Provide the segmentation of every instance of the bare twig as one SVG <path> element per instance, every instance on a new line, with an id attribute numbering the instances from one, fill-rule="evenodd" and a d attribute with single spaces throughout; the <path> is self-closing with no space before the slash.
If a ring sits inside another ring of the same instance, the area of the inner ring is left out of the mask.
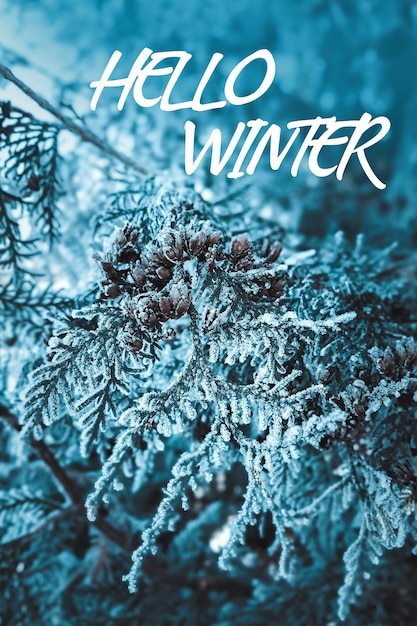
<path id="1" fill-rule="evenodd" d="M 88 129 L 78 125 L 71 119 L 61 113 L 44 98 L 38 94 L 18 78 L 14 74 L 10 69 L 0 63 L 0 75 L 15 85 L 24 93 L 38 104 L 43 109 L 47 111 L 60 121 L 69 131 L 77 135 L 84 141 L 90 143 L 109 156 L 118 160 L 128 167 L 133 169 L 140 174 L 146 176 L 147 172 L 134 161 L 110 146 Z"/>

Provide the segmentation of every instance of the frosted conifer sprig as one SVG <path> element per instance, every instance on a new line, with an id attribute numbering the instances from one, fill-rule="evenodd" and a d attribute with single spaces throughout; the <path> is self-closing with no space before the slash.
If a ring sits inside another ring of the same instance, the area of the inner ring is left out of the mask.
<path id="1" fill-rule="evenodd" d="M 383 260 L 376 264 L 356 247 L 323 248 L 316 256 L 291 254 L 287 263 L 278 241 L 224 233 L 215 219 L 198 219 L 188 195 L 186 203 L 159 189 L 158 206 L 144 238 L 140 223 L 129 222 L 115 234 L 109 251 L 99 259 L 103 275 L 98 302 L 75 312 L 58 324 L 49 344 L 46 363 L 34 370 L 26 404 L 26 427 L 36 426 L 38 434 L 68 411 L 80 433 L 83 453 L 96 449 L 104 460 L 101 474 L 86 502 L 89 519 L 94 520 L 102 501 L 111 506 L 111 490 L 119 491 L 132 480 L 138 493 L 142 490 L 156 461 L 174 441 L 181 441 L 179 457 L 170 461 L 171 474 L 154 515 L 140 523 L 144 530 L 127 579 L 133 592 L 147 555 L 155 553 L 162 533 L 175 531 L 181 523 L 181 510 L 192 513 L 200 492 L 206 492 L 218 477 L 240 464 L 247 474 L 247 485 L 233 504 L 235 511 L 230 523 L 232 537 L 222 549 L 220 563 L 232 572 L 245 548 L 246 530 L 270 514 L 276 536 L 269 548 L 273 575 L 291 582 L 297 579 L 303 551 L 309 553 L 313 563 L 323 541 L 322 532 L 329 532 L 334 552 L 340 551 L 340 542 L 328 527 L 332 515 L 341 517 L 350 529 L 345 542 L 346 582 L 340 593 L 341 618 L 361 588 L 356 578 L 360 562 L 374 563 L 376 554 L 403 546 L 408 536 L 414 536 L 415 473 L 409 439 L 413 427 L 416 385 L 414 344 L 397 328 L 397 342 L 392 342 L 392 324 L 384 323 L 391 304 L 380 282 Z M 379 433 L 386 420 L 396 421 L 404 449 L 404 461 L 398 461 Z M 352 257 L 362 266 L 351 278 Z M 326 279 L 335 264 L 338 281 Z M 370 312 L 361 308 L 365 298 L 369 299 Z M 374 329 L 389 328 L 385 336 Z M 205 205 L 196 197 L 200 213 Z M 366 268 L 373 264 L 374 274 Z"/>
<path id="2" fill-rule="evenodd" d="M 150 342 L 150 336 L 160 338 L 164 321 L 178 319 L 187 313 L 191 303 L 192 283 L 198 284 L 200 293 L 205 290 L 213 277 L 219 287 L 222 283 L 232 282 L 239 296 L 238 303 L 240 307 L 248 300 L 255 302 L 262 299 L 277 300 L 283 293 L 286 280 L 284 271 L 271 270 L 271 266 L 277 259 L 281 250 L 278 244 L 267 246 L 263 257 L 255 258 L 253 248 L 246 237 L 234 238 L 227 246 L 222 242 L 220 232 L 214 231 L 207 225 L 199 226 L 192 224 L 175 231 L 168 229 L 160 235 L 161 242 L 157 244 L 152 243 L 139 248 L 137 229 L 127 225 L 117 236 L 112 251 L 102 263 L 105 276 L 102 298 L 116 298 L 121 295 L 124 307 L 132 321 L 130 325 L 128 344 L 133 351 L 141 350 L 144 342 Z"/>

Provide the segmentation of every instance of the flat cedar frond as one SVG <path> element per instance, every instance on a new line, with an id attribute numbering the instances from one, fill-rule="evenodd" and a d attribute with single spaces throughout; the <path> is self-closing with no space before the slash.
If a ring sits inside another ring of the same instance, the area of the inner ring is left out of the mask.
<path id="1" fill-rule="evenodd" d="M 21 214 L 20 199 L 0 189 L 0 266 L 4 272 L 5 268 L 12 267 L 14 278 L 18 280 L 26 271 L 24 260 L 31 257 L 35 254 L 34 241 L 32 240 L 22 239 L 18 222 L 18 217 L 15 215 Z"/>
<path id="2" fill-rule="evenodd" d="M 57 236 L 56 215 L 58 211 L 56 203 L 60 193 L 58 179 L 58 149 L 57 145 L 58 127 L 47 123 L 38 121 L 31 115 L 13 106 L 7 102 L 2 102 L 0 110 L 0 144 L 1 176 L 0 185 L 3 194 L 9 194 L 24 207 L 37 229 L 51 240 Z"/>
<path id="3" fill-rule="evenodd" d="M 52 312 L 65 311 L 75 304 L 72 299 L 55 292 L 50 288 L 46 288 L 40 291 L 37 286 L 33 281 L 33 276 L 30 281 L 24 273 L 23 278 L 16 283 L 13 279 L 0 287 L 0 311 L 5 321 L 9 322 L 16 331 L 19 326 L 24 326 L 27 328 L 44 329 L 45 325 L 45 317 Z"/>
<path id="4" fill-rule="evenodd" d="M 415 406 L 417 345 L 389 320 L 390 302 L 402 288 L 389 292 L 379 278 L 390 254 L 369 255 L 339 238 L 313 256 L 300 255 L 287 264 L 279 242 L 251 243 L 249 235 L 228 236 L 214 219 L 198 219 L 205 203 L 195 195 L 199 210 L 194 212 L 192 194 L 184 202 L 168 188 L 159 187 L 154 206 L 139 199 L 138 216 L 149 228 L 145 237 L 141 222 L 128 224 L 115 234 L 111 247 L 99 260 L 103 274 L 101 295 L 95 305 L 73 312 L 67 322 L 59 324 L 49 342 L 45 364 L 34 370 L 27 396 L 24 420 L 25 428 L 36 425 L 37 434 L 60 418 L 59 397 L 80 431 L 83 454 L 95 447 L 102 458 L 107 429 L 112 435 L 111 450 L 87 503 L 88 518 L 94 522 L 103 500 L 109 503 L 109 489 L 122 490 L 137 475 L 139 489 L 144 487 L 157 455 L 169 448 L 171 440 L 182 440 L 178 459 L 167 462 L 171 473 L 153 516 L 144 530 L 127 579 L 132 592 L 150 554 L 156 554 L 161 535 L 175 530 L 181 522 L 180 510 L 191 511 L 198 494 L 240 464 L 247 478 L 229 525 L 229 537 L 219 555 L 219 565 L 233 573 L 237 567 L 250 529 L 268 514 L 276 533 L 267 553 L 277 555 L 271 570 L 275 578 L 294 583 L 301 574 L 303 549 L 318 568 L 326 535 L 329 549 L 340 556 L 340 539 L 331 524 L 332 516 L 342 517 L 349 530 L 344 541 L 345 580 L 339 594 L 339 615 L 343 620 L 361 589 L 362 561 L 368 570 L 386 550 L 402 547 L 417 531 L 410 516 L 417 494 L 417 483 L 406 433 L 402 439 L 403 461 L 394 463 L 393 452 L 380 433 L 404 405 Z M 411 413 L 397 420 L 399 432 L 409 432 L 413 418 Z M 394 325 L 398 339 L 392 343 Z"/>
<path id="5" fill-rule="evenodd" d="M 49 514 L 53 513 L 61 508 L 60 504 L 42 496 L 34 494 L 27 487 L 20 490 L 12 490 L 5 493 L 0 490 L 0 545 L 15 541 L 34 532 L 48 520 Z"/>

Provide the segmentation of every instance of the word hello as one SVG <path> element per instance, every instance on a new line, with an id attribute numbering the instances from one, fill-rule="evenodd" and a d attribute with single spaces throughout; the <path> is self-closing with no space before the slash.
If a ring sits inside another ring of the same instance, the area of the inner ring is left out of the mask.
<path id="1" fill-rule="evenodd" d="M 213 129 L 197 156 L 195 156 L 196 126 L 192 121 L 185 121 L 185 172 L 189 175 L 194 173 L 207 153 L 211 152 L 210 173 L 217 176 L 228 166 L 228 178 L 239 178 L 245 174 L 252 175 L 268 145 L 271 170 L 278 170 L 302 131 L 301 143 L 293 156 L 291 175 L 296 177 L 303 158 L 309 149 L 308 167 L 315 176 L 325 177 L 335 173 L 337 179 L 342 180 L 349 161 L 355 154 L 368 180 L 380 190 L 387 186 L 377 177 L 368 160 L 366 150 L 380 141 L 387 135 L 391 126 L 389 119 L 384 116 L 373 117 L 365 112 L 358 120 L 337 121 L 335 116 L 327 118 L 317 117 L 313 119 L 293 121 L 287 124 L 287 129 L 293 132 L 282 146 L 281 127 L 260 119 L 238 123 L 227 145 L 223 146 L 222 132 L 217 128 Z M 122 56 L 121 52 L 116 50 L 109 60 L 100 79 L 89 83 L 94 92 L 90 107 L 95 111 L 104 89 L 115 88 L 120 90 L 117 107 L 122 112 L 130 93 L 139 107 L 150 107 L 158 105 L 162 111 L 174 111 L 185 109 L 196 111 L 205 111 L 222 108 L 228 105 L 239 106 L 253 102 L 266 93 L 274 81 L 276 70 L 274 58 L 270 51 L 263 49 L 257 51 L 241 60 L 230 72 L 224 84 L 224 99 L 203 103 L 205 90 L 224 55 L 215 52 L 204 71 L 191 100 L 172 103 L 171 96 L 177 82 L 192 57 L 190 53 L 183 51 L 154 52 L 149 48 L 143 48 L 125 78 L 111 78 Z M 248 66 L 260 59 L 265 66 L 250 94 L 236 95 L 235 83 Z M 337 163 L 330 167 L 321 167 L 318 162 L 319 156 L 327 146 L 345 146 Z M 169 76 L 163 92 L 158 96 L 150 98 L 143 94 L 144 85 L 154 77 Z M 172 65 L 162 65 L 167 59 Z M 340 136 L 340 131 L 349 132 Z"/>

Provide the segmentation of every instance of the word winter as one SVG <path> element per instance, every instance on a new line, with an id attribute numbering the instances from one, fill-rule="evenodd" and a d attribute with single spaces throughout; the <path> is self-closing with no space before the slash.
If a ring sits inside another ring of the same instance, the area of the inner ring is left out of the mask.
<path id="1" fill-rule="evenodd" d="M 231 171 L 226 175 L 230 178 L 238 178 L 246 174 L 253 174 L 258 163 L 268 144 L 270 149 L 270 168 L 277 171 L 304 127 L 307 131 L 292 163 L 291 175 L 296 177 L 303 158 L 309 148 L 308 165 L 311 172 L 318 177 L 326 177 L 335 172 L 337 180 L 342 180 L 347 165 L 351 157 L 356 154 L 363 171 L 372 184 L 382 190 L 387 186 L 376 176 L 369 163 L 365 151 L 385 136 L 390 128 L 389 120 L 382 116 L 373 119 L 369 113 L 364 113 L 359 120 L 337 121 L 335 117 L 293 121 L 287 124 L 287 128 L 294 131 L 280 152 L 281 127 L 272 123 L 259 139 L 261 128 L 268 126 L 268 122 L 261 119 L 252 120 L 246 123 L 239 122 L 233 135 L 222 157 L 221 152 L 222 135 L 220 129 L 214 129 L 195 160 L 194 158 L 195 124 L 189 120 L 185 124 L 185 170 L 187 174 L 193 174 L 206 153 L 211 148 L 211 157 L 210 174 L 218 175 L 230 160 L 248 127 L 249 131 L 240 148 Z M 337 165 L 324 168 L 319 165 L 318 159 L 324 147 L 347 144 Z M 375 125 L 381 126 L 376 134 L 361 143 L 361 139 Z M 331 136 L 345 128 L 353 129 L 352 135 Z M 248 155 L 257 140 L 257 144 L 252 154 Z M 315 135 L 322 130 L 318 137 Z M 247 165 L 243 168 L 246 159 Z"/>
<path id="2" fill-rule="evenodd" d="M 207 153 L 211 150 L 210 174 L 219 175 L 234 156 L 234 164 L 226 176 L 237 179 L 245 174 L 252 175 L 268 145 L 271 170 L 278 170 L 303 129 L 305 134 L 294 157 L 291 169 L 291 176 L 297 176 L 300 164 L 309 149 L 308 167 L 315 176 L 324 177 L 335 173 L 337 179 L 341 181 L 349 161 L 355 154 L 368 180 L 380 190 L 387 186 L 377 177 L 368 160 L 366 150 L 384 138 L 392 125 L 387 117 L 379 116 L 373 119 L 369 113 L 365 113 L 357 120 L 337 121 L 335 116 L 327 118 L 317 117 L 313 119 L 293 121 L 287 124 L 287 129 L 294 131 L 280 151 L 281 127 L 276 124 L 271 124 L 261 119 L 239 122 L 227 146 L 222 150 L 222 135 L 220 129 L 214 128 L 197 157 L 195 157 L 196 125 L 190 121 L 185 122 L 185 172 L 189 175 L 194 173 Z M 121 51 L 115 50 L 106 66 L 100 79 L 89 83 L 94 92 L 90 107 L 95 111 L 104 89 L 114 88 L 121 89 L 117 105 L 121 112 L 131 91 L 136 103 L 143 108 L 158 105 L 162 111 L 174 111 L 187 108 L 196 111 L 205 111 L 222 108 L 229 104 L 238 106 L 250 103 L 264 95 L 273 83 L 276 71 L 275 61 L 270 51 L 263 49 L 257 51 L 241 60 L 228 75 L 224 87 L 224 99 L 203 103 L 205 90 L 224 55 L 217 53 L 213 54 L 198 83 L 192 99 L 180 102 L 172 102 L 171 98 L 175 85 L 192 57 L 190 53 L 183 51 L 154 52 L 149 48 L 144 48 L 137 57 L 126 78 L 111 78 L 122 56 Z M 251 93 L 238 96 L 235 91 L 236 80 L 252 62 L 262 60 L 265 67 Z M 321 167 L 317 161 L 325 146 L 344 146 L 339 162 L 330 167 Z M 143 94 L 144 84 L 154 77 L 169 76 L 161 95 L 150 98 Z M 350 129 L 351 134 L 339 136 L 338 132 Z M 173 65 L 163 65 L 168 59 Z M 374 134 L 369 131 L 376 127 Z"/>

